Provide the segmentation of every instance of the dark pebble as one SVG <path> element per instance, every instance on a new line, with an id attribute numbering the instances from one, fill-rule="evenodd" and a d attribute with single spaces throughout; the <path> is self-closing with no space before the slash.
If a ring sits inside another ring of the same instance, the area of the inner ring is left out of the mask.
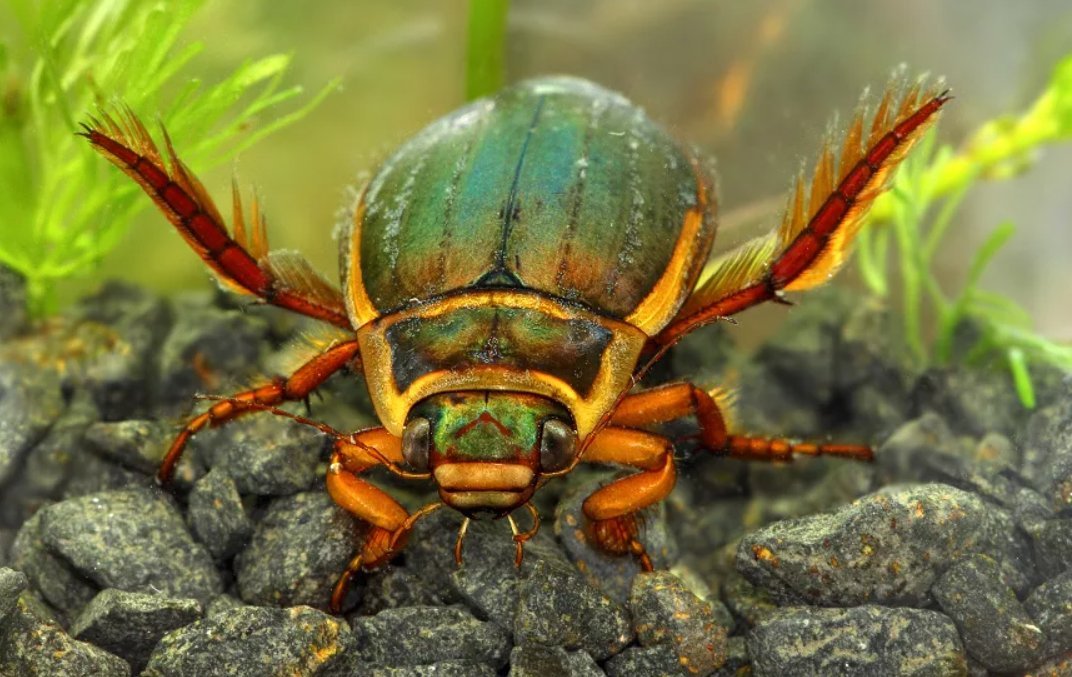
<path id="1" fill-rule="evenodd" d="M 605 553 L 591 542 L 587 529 L 587 520 L 582 511 L 583 501 L 597 489 L 610 481 L 605 478 L 573 487 L 561 498 L 555 512 L 554 531 L 569 557 L 574 562 L 590 584 L 600 589 L 613 599 L 623 603 L 627 602 L 634 579 L 642 570 L 638 560 L 631 556 L 618 556 Z M 643 544 L 655 568 L 666 568 L 677 558 L 677 546 L 667 525 L 665 505 L 661 502 L 640 512 L 638 518 L 641 524 L 639 539 Z"/>
<path id="2" fill-rule="evenodd" d="M 15 677 L 36 675 L 52 677 L 128 677 L 131 673 L 131 666 L 121 658 L 91 644 L 73 639 L 63 629 L 31 595 L 23 594 L 18 600 L 12 613 L 0 627 L 0 675 Z"/>
<path id="3" fill-rule="evenodd" d="M 211 471 L 196 482 L 188 497 L 187 520 L 194 537 L 204 545 L 216 560 L 221 561 L 232 557 L 247 544 L 253 531 L 253 525 L 247 515 L 235 483 L 224 471 L 216 469 Z"/>
<path id="4" fill-rule="evenodd" d="M 148 489 L 130 489 L 91 495 L 67 500 L 42 509 L 41 532 L 43 541 L 51 551 L 62 557 L 84 576 L 103 588 L 114 588 L 137 592 L 151 592 L 176 597 L 190 597 L 206 602 L 221 590 L 220 579 L 208 553 L 192 539 L 178 511 L 160 491 Z"/>
<path id="5" fill-rule="evenodd" d="M 194 623 L 165 635 L 153 652 L 143 677 L 201 677 L 205 675 L 236 677 L 260 677 L 264 675 L 315 675 L 330 670 L 353 645 L 353 636 L 345 622 L 316 610 L 305 607 L 282 609 L 249 606 L 235 609 Z"/>
<path id="6" fill-rule="evenodd" d="M 1045 636 L 1043 655 L 1051 656 L 1072 650 L 1072 570 L 1069 570 L 1035 589 L 1024 602 L 1024 607 Z"/>
<path id="7" fill-rule="evenodd" d="M 519 605 L 514 628 L 515 642 L 522 646 L 532 645 L 559 646 L 568 650 L 585 650 L 599 662 L 620 651 L 631 642 L 634 636 L 629 615 L 621 605 L 584 581 L 575 568 L 549 560 L 541 559 L 524 569 L 519 587 Z"/>
<path id="8" fill-rule="evenodd" d="M 1013 590 L 1002 582 L 1001 569 L 993 559 L 984 555 L 976 555 L 953 564 L 936 582 L 932 592 L 941 609 L 956 623 L 966 648 L 973 658 L 989 670 L 1000 672 L 1008 672 L 1026 669 L 1039 660 L 1044 635 L 1024 610 Z"/>
<path id="9" fill-rule="evenodd" d="M 41 527 L 43 511 L 36 514 L 23 524 L 16 537 L 12 547 L 12 567 L 26 574 L 35 590 L 42 596 L 44 600 L 64 616 L 64 620 L 76 613 L 95 596 L 98 590 L 68 562 L 53 552 L 43 541 Z"/>
<path id="10" fill-rule="evenodd" d="M 357 664 L 349 665 L 342 669 L 335 669 L 329 672 L 325 677 L 351 677 L 358 674 L 364 677 L 494 677 L 498 674 L 496 670 L 487 664 L 458 660 L 446 660 L 435 664 L 404 666 L 382 666 L 366 664 Z"/>
<path id="11" fill-rule="evenodd" d="M 702 600 L 686 587 L 681 579 L 666 570 L 639 574 L 634 581 L 630 602 L 634 627 L 639 642 L 642 646 L 667 645 L 673 647 L 680 663 L 688 673 L 706 675 L 720 667 L 726 659 L 727 628 L 717 621 L 712 603 Z"/>
<path id="12" fill-rule="evenodd" d="M 648 647 L 630 647 L 606 661 L 604 669 L 608 677 L 633 677 L 641 675 L 648 677 L 673 677 L 686 676 L 690 674 L 679 662 L 677 654 L 671 647 L 663 645 Z"/>
<path id="13" fill-rule="evenodd" d="M 161 342 L 169 329 L 171 321 L 170 307 L 162 298 L 129 283 L 108 282 L 95 294 L 83 299 L 67 313 L 76 324 L 73 333 L 79 337 L 92 336 L 90 351 L 71 372 L 70 382 L 89 391 L 104 420 L 121 420 L 146 416 L 152 412 L 154 401 L 150 396 L 151 368 L 159 354 Z"/>
<path id="14" fill-rule="evenodd" d="M 729 611 L 747 627 L 755 625 L 758 621 L 776 610 L 778 606 L 766 589 L 755 585 L 735 570 L 729 573 L 721 583 L 721 597 Z"/>
<path id="15" fill-rule="evenodd" d="M 42 438 L 63 411 L 65 405 L 61 391 L 60 379 L 54 371 L 13 361 L 0 361 L 0 488 L 12 477 L 27 454 Z"/>
<path id="16" fill-rule="evenodd" d="M 779 610 L 760 621 L 747 636 L 748 650 L 753 659 L 752 670 L 757 677 L 829 677 L 875 675 L 896 675 L 900 677 L 943 677 L 968 674 L 967 659 L 953 622 L 941 613 L 927 610 L 873 606 L 861 606 L 847 609 L 804 607 L 792 607 Z"/>
<path id="17" fill-rule="evenodd" d="M 751 674 L 751 657 L 748 650 L 746 637 L 741 636 L 729 637 L 727 644 L 727 659 L 721 668 L 712 673 L 710 677 L 744 677 Z"/>
<path id="18" fill-rule="evenodd" d="M 77 472 L 72 473 L 62 492 L 62 496 L 67 499 L 123 489 L 151 486 L 152 481 L 144 473 L 130 469 L 118 463 L 107 460 L 93 453 L 84 453 L 79 456 Z"/>
<path id="19" fill-rule="evenodd" d="M 929 604 L 931 586 L 952 560 L 980 551 L 1010 563 L 1029 557 L 1026 545 L 1019 549 L 1010 513 L 984 503 L 977 496 L 943 484 L 889 486 L 835 512 L 775 523 L 743 537 L 737 552 L 737 569 L 754 583 L 768 589 L 778 599 L 834 606 L 851 606 L 868 603 L 921 606 Z"/>
<path id="20" fill-rule="evenodd" d="M 232 478 L 240 493 L 245 495 L 286 496 L 317 486 L 322 486 L 323 478 L 318 469 L 325 440 L 318 431 L 283 418 L 261 412 L 230 423 L 222 428 L 206 430 L 195 436 L 190 444 L 212 468 L 222 469 Z"/>
<path id="21" fill-rule="evenodd" d="M 4 567 L 0 569 L 0 625 L 14 609 L 19 596 L 28 586 L 28 579 L 24 573 Z"/>
<path id="22" fill-rule="evenodd" d="M 1064 398 L 1053 405 L 1034 414 L 1029 422 L 1025 445 L 1025 471 L 1035 482 L 1037 487 L 1055 511 L 1067 511 L 1072 509 L 1072 384 Z"/>
<path id="23" fill-rule="evenodd" d="M 363 574 L 363 589 L 356 611 L 360 616 L 370 616 L 389 608 L 413 606 L 442 606 L 447 600 L 443 598 L 443 592 L 430 585 L 425 579 L 408 567 L 389 566 L 381 569 Z"/>
<path id="24" fill-rule="evenodd" d="M 68 632 L 77 639 L 89 642 L 125 659 L 136 672 L 144 668 L 155 646 L 164 635 L 171 631 L 194 622 L 202 617 L 201 605 L 194 599 L 176 599 L 158 595 L 128 592 L 114 589 L 107 589 L 100 592 L 82 611 L 71 624 Z"/>
<path id="25" fill-rule="evenodd" d="M 99 456 L 150 476 L 155 473 L 167 450 L 174 432 L 172 426 L 156 421 L 133 419 L 113 422 L 98 422 L 88 427 L 85 432 L 85 439 Z"/>
<path id="26" fill-rule="evenodd" d="M 917 380 L 913 394 L 914 410 L 920 414 L 930 411 L 937 413 L 960 432 L 978 437 L 993 432 L 998 432 L 1008 437 L 1013 437 L 1018 433 L 1025 411 L 1019 400 L 1008 372 L 1004 370 L 933 368 L 926 372 Z"/>
<path id="27" fill-rule="evenodd" d="M 354 657 L 364 662 L 390 666 L 422 665 L 447 660 L 464 660 L 487 664 L 495 668 L 500 668 L 507 664 L 511 646 L 509 634 L 494 624 L 479 620 L 463 609 L 455 607 L 409 607 L 383 610 L 375 616 L 353 618 L 352 627 L 356 642 Z"/>
<path id="28" fill-rule="evenodd" d="M 6 340 L 26 330 L 29 325 L 29 318 L 27 310 L 27 295 L 25 278 L 14 270 L 0 263 L 0 319 L 0 341 Z"/>
<path id="29" fill-rule="evenodd" d="M 510 666 L 509 677 L 544 677 L 552 675 L 566 677 L 602 677 L 603 672 L 589 655 L 584 652 L 568 652 L 559 647 L 521 646 L 514 648 L 510 656 Z"/>
<path id="30" fill-rule="evenodd" d="M 262 319 L 238 310 L 227 310 L 212 306 L 212 296 L 195 292 L 181 297 L 175 300 L 175 323 L 159 350 L 159 365 L 158 384 L 161 402 L 172 410 L 185 406 L 196 393 L 229 394 L 235 383 L 254 374 L 268 331 L 268 324 Z"/>
<path id="31" fill-rule="evenodd" d="M 325 491 L 317 490 L 273 500 L 260 522 L 256 526 L 248 546 L 238 555 L 235 564 L 239 596 L 249 604 L 273 606 L 294 606 L 302 604 L 326 610 L 333 586 L 353 555 L 358 544 L 357 536 L 365 530 L 364 525 L 351 519 L 344 510 L 336 505 Z"/>
<path id="32" fill-rule="evenodd" d="M 249 606 L 236 597 L 228 594 L 221 594 L 212 599 L 206 606 L 204 616 L 208 618 L 223 614 L 242 607 Z"/>

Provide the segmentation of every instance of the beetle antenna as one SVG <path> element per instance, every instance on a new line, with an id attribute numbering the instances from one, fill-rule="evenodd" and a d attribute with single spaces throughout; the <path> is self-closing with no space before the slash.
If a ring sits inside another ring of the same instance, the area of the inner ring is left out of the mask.
<path id="1" fill-rule="evenodd" d="M 462 545 L 468 528 L 472 518 L 465 517 L 459 530 L 454 549 L 454 556 L 456 565 L 461 566 L 463 561 L 462 558 Z"/>

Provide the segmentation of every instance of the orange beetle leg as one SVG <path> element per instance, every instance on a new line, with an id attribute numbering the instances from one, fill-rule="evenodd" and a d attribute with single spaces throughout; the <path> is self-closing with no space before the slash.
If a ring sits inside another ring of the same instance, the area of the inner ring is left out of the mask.
<path id="1" fill-rule="evenodd" d="M 588 532 L 593 541 L 605 552 L 618 555 L 632 554 L 646 572 L 653 569 L 651 560 L 639 538 L 639 525 L 636 512 L 665 498 L 674 487 L 676 476 L 670 441 L 656 434 L 624 428 L 607 427 L 597 433 L 584 451 L 583 461 L 598 463 L 619 463 L 639 468 L 641 472 L 618 479 L 592 493 L 583 503 L 582 510 L 589 521 Z"/>
<path id="2" fill-rule="evenodd" d="M 361 569 L 373 569 L 389 561 L 401 548 L 412 525 L 409 513 L 394 499 L 384 491 L 356 475 L 376 465 L 401 462 L 400 445 L 395 437 L 381 427 L 355 434 L 350 440 L 343 438 L 337 439 L 326 481 L 329 494 L 338 505 L 362 521 L 369 523 L 371 527 L 363 545 L 340 576 L 333 589 L 330 605 L 332 613 L 339 613 L 352 579 Z"/>
<path id="3" fill-rule="evenodd" d="M 309 360 L 290 376 L 218 401 L 206 411 L 190 420 L 173 441 L 157 472 L 157 480 L 165 486 L 169 482 L 190 438 L 207 426 L 218 426 L 243 414 L 286 401 L 299 401 L 304 399 L 314 390 L 321 385 L 333 374 L 348 365 L 352 366 L 358 352 L 358 344 L 355 340 L 338 344 Z"/>

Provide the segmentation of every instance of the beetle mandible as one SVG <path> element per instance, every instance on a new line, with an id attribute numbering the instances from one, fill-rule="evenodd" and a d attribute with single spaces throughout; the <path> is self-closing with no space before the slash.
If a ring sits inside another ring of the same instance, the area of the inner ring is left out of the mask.
<path id="1" fill-rule="evenodd" d="M 445 505 L 465 514 L 456 555 L 469 517 L 507 517 L 518 553 L 539 524 L 530 498 L 543 483 L 584 463 L 614 463 L 637 470 L 594 491 L 582 504 L 592 542 L 608 553 L 635 556 L 646 570 L 653 566 L 640 539 L 637 512 L 667 497 L 675 482 L 673 443 L 650 428 L 686 416 L 696 417 L 702 446 L 714 454 L 750 459 L 787 459 L 800 454 L 871 458 L 866 445 L 817 444 L 743 435 L 727 429 L 719 396 L 684 382 L 635 391 L 637 378 L 677 340 L 700 326 L 823 283 L 839 268 L 874 198 L 886 188 L 891 172 L 936 118 L 948 94 L 891 81 L 870 119 L 861 108 L 846 131 L 838 159 L 830 138 L 823 145 L 807 196 L 804 178 L 798 179 L 780 226 L 707 263 L 716 228 L 712 181 L 699 161 L 624 97 L 579 78 L 549 77 L 524 81 L 453 112 L 417 134 L 385 161 L 356 202 L 340 239 L 342 291 L 331 284 L 294 252 L 269 252 L 258 208 L 248 232 L 237 197 L 233 230 L 229 231 L 212 200 L 167 141 L 162 153 L 132 112 L 89 121 L 82 132 L 96 149 L 136 181 L 228 288 L 335 326 L 339 338 L 307 357 L 297 371 L 217 402 L 183 426 L 157 473 L 166 484 L 191 435 L 256 410 L 284 413 L 276 405 L 304 399 L 333 373 L 347 368 L 363 376 L 381 426 L 335 437 L 327 488 L 336 503 L 373 528 L 335 587 L 330 606 L 338 612 L 352 575 L 387 563 L 401 548 L 416 519 Z M 413 514 L 360 475 L 376 465 L 407 478 L 434 478 L 441 500 Z M 520 533 L 510 513 L 522 507 L 531 511 L 534 527 Z"/>

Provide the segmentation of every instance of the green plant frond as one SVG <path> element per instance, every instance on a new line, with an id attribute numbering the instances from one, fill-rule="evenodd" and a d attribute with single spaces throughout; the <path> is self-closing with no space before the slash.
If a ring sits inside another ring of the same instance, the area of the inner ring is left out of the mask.
<path id="1" fill-rule="evenodd" d="M 962 322 L 971 321 L 981 335 L 959 360 L 1005 364 L 1024 407 L 1034 407 L 1035 399 L 1028 363 L 1048 363 L 1072 372 L 1072 346 L 1057 344 L 1035 334 L 1030 314 L 1009 298 L 978 288 L 983 272 L 1016 231 L 1011 221 L 996 226 L 973 256 L 968 273 L 958 292 L 947 298 L 933 271 L 934 261 L 967 192 L 981 179 L 998 180 L 1018 175 L 1030 167 L 1040 146 L 1072 140 L 1072 54 L 1058 64 L 1047 87 L 1025 112 L 1018 116 L 1004 116 L 981 125 L 961 151 L 937 143 L 935 134 L 929 133 L 900 169 L 889 192 L 876 200 L 870 223 L 861 234 L 857 261 L 861 276 L 873 294 L 886 298 L 891 285 L 885 245 L 892 237 L 897 245 L 897 271 L 901 287 L 902 314 L 906 343 L 919 360 L 945 364 L 952 360 L 956 333 Z M 926 316 L 937 320 L 933 341 L 927 342 L 924 331 Z"/>
<path id="2" fill-rule="evenodd" d="M 146 204 L 128 179 L 99 160 L 72 132 L 99 107 L 122 103 L 153 117 L 154 111 L 175 136 L 197 141 L 184 149 L 186 160 L 201 167 L 215 164 L 307 114 L 335 87 L 334 81 L 296 109 L 277 117 L 280 106 L 300 96 L 301 88 L 283 86 L 291 56 L 279 53 L 248 61 L 218 83 L 205 84 L 183 75 L 202 48 L 199 43 L 179 44 L 190 18 L 205 2 L 195 0 L 6 0 L 22 33 L 4 47 L 0 70 L 16 80 L 15 116 L 0 112 L 0 192 L 21 197 L 0 201 L 0 261 L 26 276 L 36 312 L 46 310 L 54 281 L 84 272 L 97 263 L 119 240 L 136 212 Z M 165 86 L 176 93 L 170 102 L 162 98 Z"/>

